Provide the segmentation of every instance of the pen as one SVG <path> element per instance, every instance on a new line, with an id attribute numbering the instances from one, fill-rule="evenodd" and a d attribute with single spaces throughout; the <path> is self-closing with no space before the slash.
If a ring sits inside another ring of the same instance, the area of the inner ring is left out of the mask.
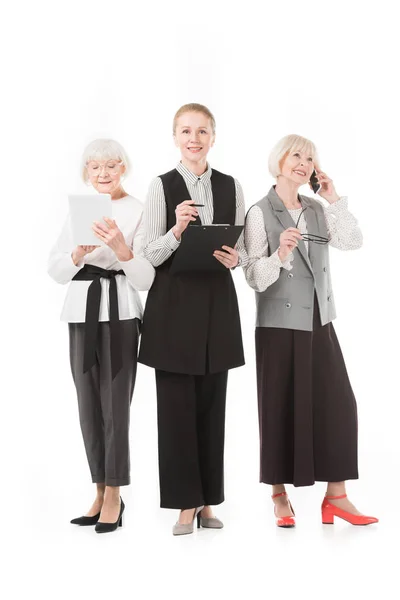
<path id="1" fill-rule="evenodd" d="M 203 207 L 206 205 L 202 204 L 193 204 L 190 206 L 197 207 Z"/>

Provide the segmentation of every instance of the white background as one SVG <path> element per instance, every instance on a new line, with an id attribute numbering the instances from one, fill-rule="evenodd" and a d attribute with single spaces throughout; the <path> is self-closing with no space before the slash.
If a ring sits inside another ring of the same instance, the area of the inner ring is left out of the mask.
<path id="1" fill-rule="evenodd" d="M 390 592 L 397 577 L 395 557 L 399 536 L 399 471 L 398 310 L 399 150 L 398 35 L 395 2 L 316 1 L 257 2 L 179 1 L 138 3 L 131 1 L 36 2 L 11 2 L 2 14 L 2 139 L 1 146 L 2 216 L 2 313 L 1 524 L 4 575 L 1 581 L 5 598 L 129 598 L 213 598 L 243 596 L 351 598 Z M 114 535 L 97 536 L 91 528 L 79 529 L 69 525 L 69 519 L 86 511 L 93 495 L 79 427 L 75 394 L 69 370 L 67 328 L 58 320 L 65 292 L 46 275 L 46 258 L 66 215 L 68 193 L 87 190 L 79 181 L 79 158 L 86 143 L 99 136 L 113 137 L 124 145 L 133 162 L 133 173 L 126 183 L 127 191 L 143 200 L 151 178 L 174 167 L 178 157 L 171 136 L 172 117 L 181 104 L 194 101 L 208 105 L 217 119 L 217 143 L 210 156 L 211 165 L 238 178 L 244 189 L 247 209 L 264 195 L 272 183 L 266 167 L 269 151 L 281 136 L 296 132 L 316 142 L 324 169 L 333 179 L 340 195 L 346 195 L 365 235 L 364 248 L 354 253 L 331 252 L 338 319 L 335 324 L 358 402 L 360 481 L 348 483 L 349 494 L 361 511 L 381 517 L 379 525 L 360 529 L 338 521 L 333 527 L 321 526 L 319 508 L 325 485 L 288 490 L 299 522 L 296 530 L 276 530 L 269 488 L 258 483 L 258 432 L 253 339 L 254 297 L 241 272 L 234 273 L 240 303 L 247 365 L 230 373 L 226 428 L 226 502 L 215 511 L 226 522 L 224 531 L 204 531 L 176 539 L 170 533 L 177 511 L 159 510 L 155 391 L 152 370 L 140 365 L 131 413 L 132 485 L 122 491 L 126 506 L 125 526 Z"/>

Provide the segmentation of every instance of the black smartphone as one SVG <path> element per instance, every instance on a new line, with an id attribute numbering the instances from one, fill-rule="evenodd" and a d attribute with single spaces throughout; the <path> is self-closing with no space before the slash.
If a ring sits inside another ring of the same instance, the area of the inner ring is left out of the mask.
<path id="1" fill-rule="evenodd" d="M 321 188 L 321 186 L 317 179 L 317 175 L 315 170 L 314 169 L 310 178 L 310 183 L 314 193 L 317 194 Z"/>

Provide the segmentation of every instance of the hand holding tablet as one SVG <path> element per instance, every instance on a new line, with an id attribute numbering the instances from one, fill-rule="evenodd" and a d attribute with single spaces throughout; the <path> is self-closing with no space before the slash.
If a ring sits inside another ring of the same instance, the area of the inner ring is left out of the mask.
<path id="1" fill-rule="evenodd" d="M 110 194 L 95 194 L 91 195 L 68 195 L 73 239 L 74 246 L 95 246 L 104 245 L 105 241 L 97 237 L 93 230 L 93 226 L 94 222 L 102 222 L 104 215 L 112 215 L 112 203 Z"/>

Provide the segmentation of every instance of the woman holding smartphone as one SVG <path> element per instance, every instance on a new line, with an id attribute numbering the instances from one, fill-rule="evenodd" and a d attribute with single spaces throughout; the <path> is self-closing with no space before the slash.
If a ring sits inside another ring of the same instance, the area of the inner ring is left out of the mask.
<path id="1" fill-rule="evenodd" d="M 244 364 L 240 322 L 236 293 L 230 270 L 245 262 L 246 256 L 242 234 L 235 249 L 225 246 L 213 256 L 226 268 L 225 272 L 198 272 L 173 275 L 170 270 L 185 230 L 193 223 L 244 225 L 244 201 L 240 184 L 234 179 L 211 168 L 206 158 L 215 140 L 215 120 L 208 108 L 199 104 L 187 104 L 178 109 L 173 122 L 173 136 L 182 158 L 173 170 L 155 179 L 151 184 L 144 212 L 146 235 L 144 255 L 156 269 L 156 276 L 146 304 L 139 361 L 156 369 L 159 466 L 161 507 L 181 509 L 178 521 L 173 529 L 173 535 L 192 534 L 195 516 L 199 527 L 222 528 L 222 522 L 214 516 L 211 506 L 224 501 L 223 467 L 225 406 L 228 370 Z"/>
<path id="2" fill-rule="evenodd" d="M 121 179 L 128 173 L 129 164 L 125 149 L 115 140 L 99 139 L 86 146 L 82 159 L 82 175 L 84 182 L 92 186 L 97 192 L 111 194 L 113 215 L 104 216 L 104 221 L 93 223 L 93 230 L 101 245 L 74 247 L 70 216 L 67 220 L 60 236 L 50 254 L 48 272 L 56 282 L 69 285 L 61 320 L 68 322 L 69 332 L 71 369 L 77 393 L 81 428 L 92 480 L 96 485 L 96 497 L 90 509 L 84 516 L 73 519 L 71 523 L 82 526 L 94 525 L 97 533 L 113 531 L 121 524 L 124 504 L 120 496 L 120 487 L 130 484 L 129 431 L 130 404 L 134 389 L 136 376 L 139 327 L 143 311 L 138 291 L 150 289 L 155 273 L 153 267 L 140 253 L 143 239 L 142 213 L 143 204 L 124 190 Z"/>
<path id="3" fill-rule="evenodd" d="M 358 478 L 357 451 L 357 407 L 339 344 L 332 323 L 336 316 L 329 264 L 329 246 L 344 250 L 354 250 L 362 246 L 362 235 L 355 218 L 347 209 L 347 197 L 339 197 L 332 181 L 320 168 L 316 148 L 311 141 L 296 135 L 288 135 L 277 143 L 269 158 L 269 169 L 276 182 L 267 195 L 249 210 L 246 220 L 245 241 L 249 259 L 245 269 L 246 280 L 256 293 L 257 314 L 256 335 L 256 352 L 261 458 L 260 479 L 271 486 L 277 525 L 281 527 L 294 527 L 295 521 L 294 512 L 287 496 L 285 485 L 307 486 L 319 481 L 327 482 L 327 490 L 322 505 L 322 522 L 333 523 L 335 515 L 357 526 L 377 522 L 376 518 L 362 515 L 347 498 L 345 481 Z M 319 187 L 319 195 L 329 203 L 326 208 L 320 201 L 299 194 L 299 188 L 310 181 L 313 174 Z"/>

